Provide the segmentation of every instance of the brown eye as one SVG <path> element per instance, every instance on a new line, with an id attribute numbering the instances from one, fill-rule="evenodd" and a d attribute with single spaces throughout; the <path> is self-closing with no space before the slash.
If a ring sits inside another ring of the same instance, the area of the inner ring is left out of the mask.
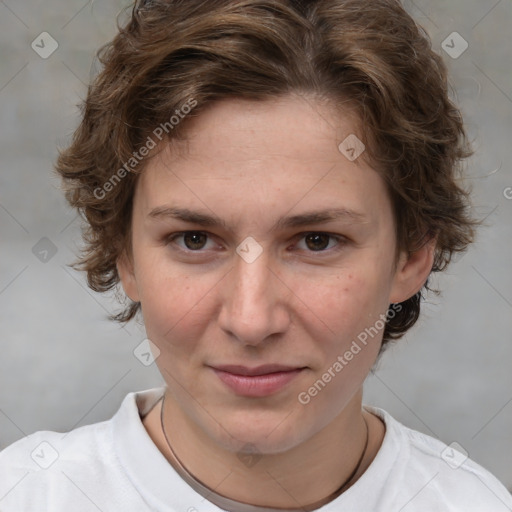
<path id="1" fill-rule="evenodd" d="M 178 232 L 167 235 L 162 240 L 163 243 L 172 250 L 191 257 L 199 256 L 203 256 L 207 254 L 211 254 L 212 249 L 216 251 L 221 250 L 219 246 L 215 244 L 214 240 L 208 232 L 194 231 L 185 231 L 183 232 Z"/>
<path id="2" fill-rule="evenodd" d="M 302 252 L 311 255 L 312 253 L 316 253 L 317 257 L 326 256 L 331 256 L 343 250 L 348 245 L 348 241 L 345 236 L 321 232 L 300 233 L 300 239 L 296 247 Z"/>
<path id="3" fill-rule="evenodd" d="M 313 233 L 305 236 L 306 245 L 310 250 L 315 251 L 320 251 L 324 250 L 328 247 L 331 236 L 326 234 L 320 233 Z"/>
<path id="4" fill-rule="evenodd" d="M 197 250 L 202 249 L 205 245 L 208 238 L 206 234 L 198 232 L 190 232 L 182 234 L 183 240 L 186 247 L 191 250 Z"/>

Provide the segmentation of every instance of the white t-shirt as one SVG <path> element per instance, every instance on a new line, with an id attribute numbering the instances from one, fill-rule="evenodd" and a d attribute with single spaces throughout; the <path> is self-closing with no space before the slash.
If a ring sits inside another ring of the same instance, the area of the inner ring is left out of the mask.
<path id="1" fill-rule="evenodd" d="M 162 396 L 164 387 L 127 394 L 116 414 L 110 420 L 78 428 L 67 433 L 40 431 L 19 440 L 0 452 L 0 512 L 217 512 L 224 510 L 205 498 L 184 480 L 162 454 L 149 436 L 141 420 Z M 354 485 L 335 499 L 317 510 L 323 512 L 454 512 L 512 512 L 512 497 L 501 483 L 485 469 L 438 440 L 405 427 L 382 409 L 364 406 L 385 421 L 386 431 L 381 448 L 370 466 Z M 233 512 L 273 510 L 241 504 L 228 509 Z"/>

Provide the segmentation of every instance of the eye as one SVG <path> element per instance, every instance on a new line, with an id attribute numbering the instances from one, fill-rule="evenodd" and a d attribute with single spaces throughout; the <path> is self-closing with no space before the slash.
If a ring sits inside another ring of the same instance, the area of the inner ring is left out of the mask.
<path id="1" fill-rule="evenodd" d="M 334 248 L 335 251 L 340 249 L 346 242 L 343 237 L 320 232 L 313 232 L 311 233 L 303 234 L 301 240 L 304 240 L 308 252 L 327 252 Z M 336 242 L 334 246 L 329 244 L 334 240 Z"/>
<path id="2" fill-rule="evenodd" d="M 188 231 L 186 232 L 175 233 L 166 238 L 166 243 L 174 243 L 177 238 L 182 238 L 184 246 L 177 245 L 183 250 L 186 251 L 193 251 L 198 252 L 205 248 L 205 246 L 208 240 L 208 234 L 203 232 L 197 231 Z"/>

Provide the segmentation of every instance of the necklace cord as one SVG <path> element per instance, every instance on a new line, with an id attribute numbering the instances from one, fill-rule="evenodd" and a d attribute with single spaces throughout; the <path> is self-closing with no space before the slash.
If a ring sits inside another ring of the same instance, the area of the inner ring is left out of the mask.
<path id="1" fill-rule="evenodd" d="M 332 498 L 333 499 L 346 490 L 360 468 L 365 457 L 369 442 L 369 426 L 363 414 L 363 419 L 366 429 L 366 439 L 364 447 L 360 457 L 353 471 L 340 487 L 326 498 L 327 499 Z M 198 481 L 185 467 L 174 451 L 170 443 L 165 430 L 163 417 L 165 398 L 165 391 L 162 399 L 162 403 L 160 417 L 161 427 L 165 440 L 170 451 L 180 467 L 193 481 Z M 210 492 L 215 493 L 212 489 L 208 488 Z M 207 487 L 204 483 L 203 486 Z"/>

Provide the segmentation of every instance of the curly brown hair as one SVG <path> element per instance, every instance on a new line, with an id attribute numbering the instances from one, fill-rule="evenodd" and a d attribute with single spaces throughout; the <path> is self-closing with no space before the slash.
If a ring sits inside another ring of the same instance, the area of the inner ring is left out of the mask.
<path id="1" fill-rule="evenodd" d="M 258 101 L 297 92 L 351 106 L 357 112 L 366 146 L 365 156 L 386 181 L 394 211 L 398 249 L 412 252 L 433 237 L 437 239 L 432 273 L 444 270 L 456 252 L 464 251 L 472 240 L 477 222 L 469 216 L 469 191 L 460 187 L 461 161 L 472 153 L 465 134 L 461 113 L 449 98 L 447 71 L 441 57 L 432 50 L 430 38 L 396 0 L 215 0 L 153 0 L 132 5 L 130 19 L 112 40 L 97 52 L 103 69 L 91 83 L 82 108 L 84 115 L 69 147 L 60 152 L 55 169 L 63 179 L 67 201 L 84 216 L 84 249 L 73 267 L 87 272 L 88 286 L 101 293 L 116 288 L 120 280 L 115 262 L 125 250 L 131 255 L 131 224 L 132 200 L 138 177 L 149 159 L 139 158 L 158 126 L 166 126 L 164 141 L 186 137 L 187 118 L 170 126 L 169 119 L 193 99 L 194 107 L 190 117 L 199 115 L 204 108 L 217 100 L 236 97 Z M 424 290 L 430 290 L 427 279 L 423 289 L 400 305 L 386 323 L 382 344 L 401 337 L 418 319 Z M 140 310 L 140 304 L 130 301 L 123 311 L 109 318 L 126 323 Z"/>

